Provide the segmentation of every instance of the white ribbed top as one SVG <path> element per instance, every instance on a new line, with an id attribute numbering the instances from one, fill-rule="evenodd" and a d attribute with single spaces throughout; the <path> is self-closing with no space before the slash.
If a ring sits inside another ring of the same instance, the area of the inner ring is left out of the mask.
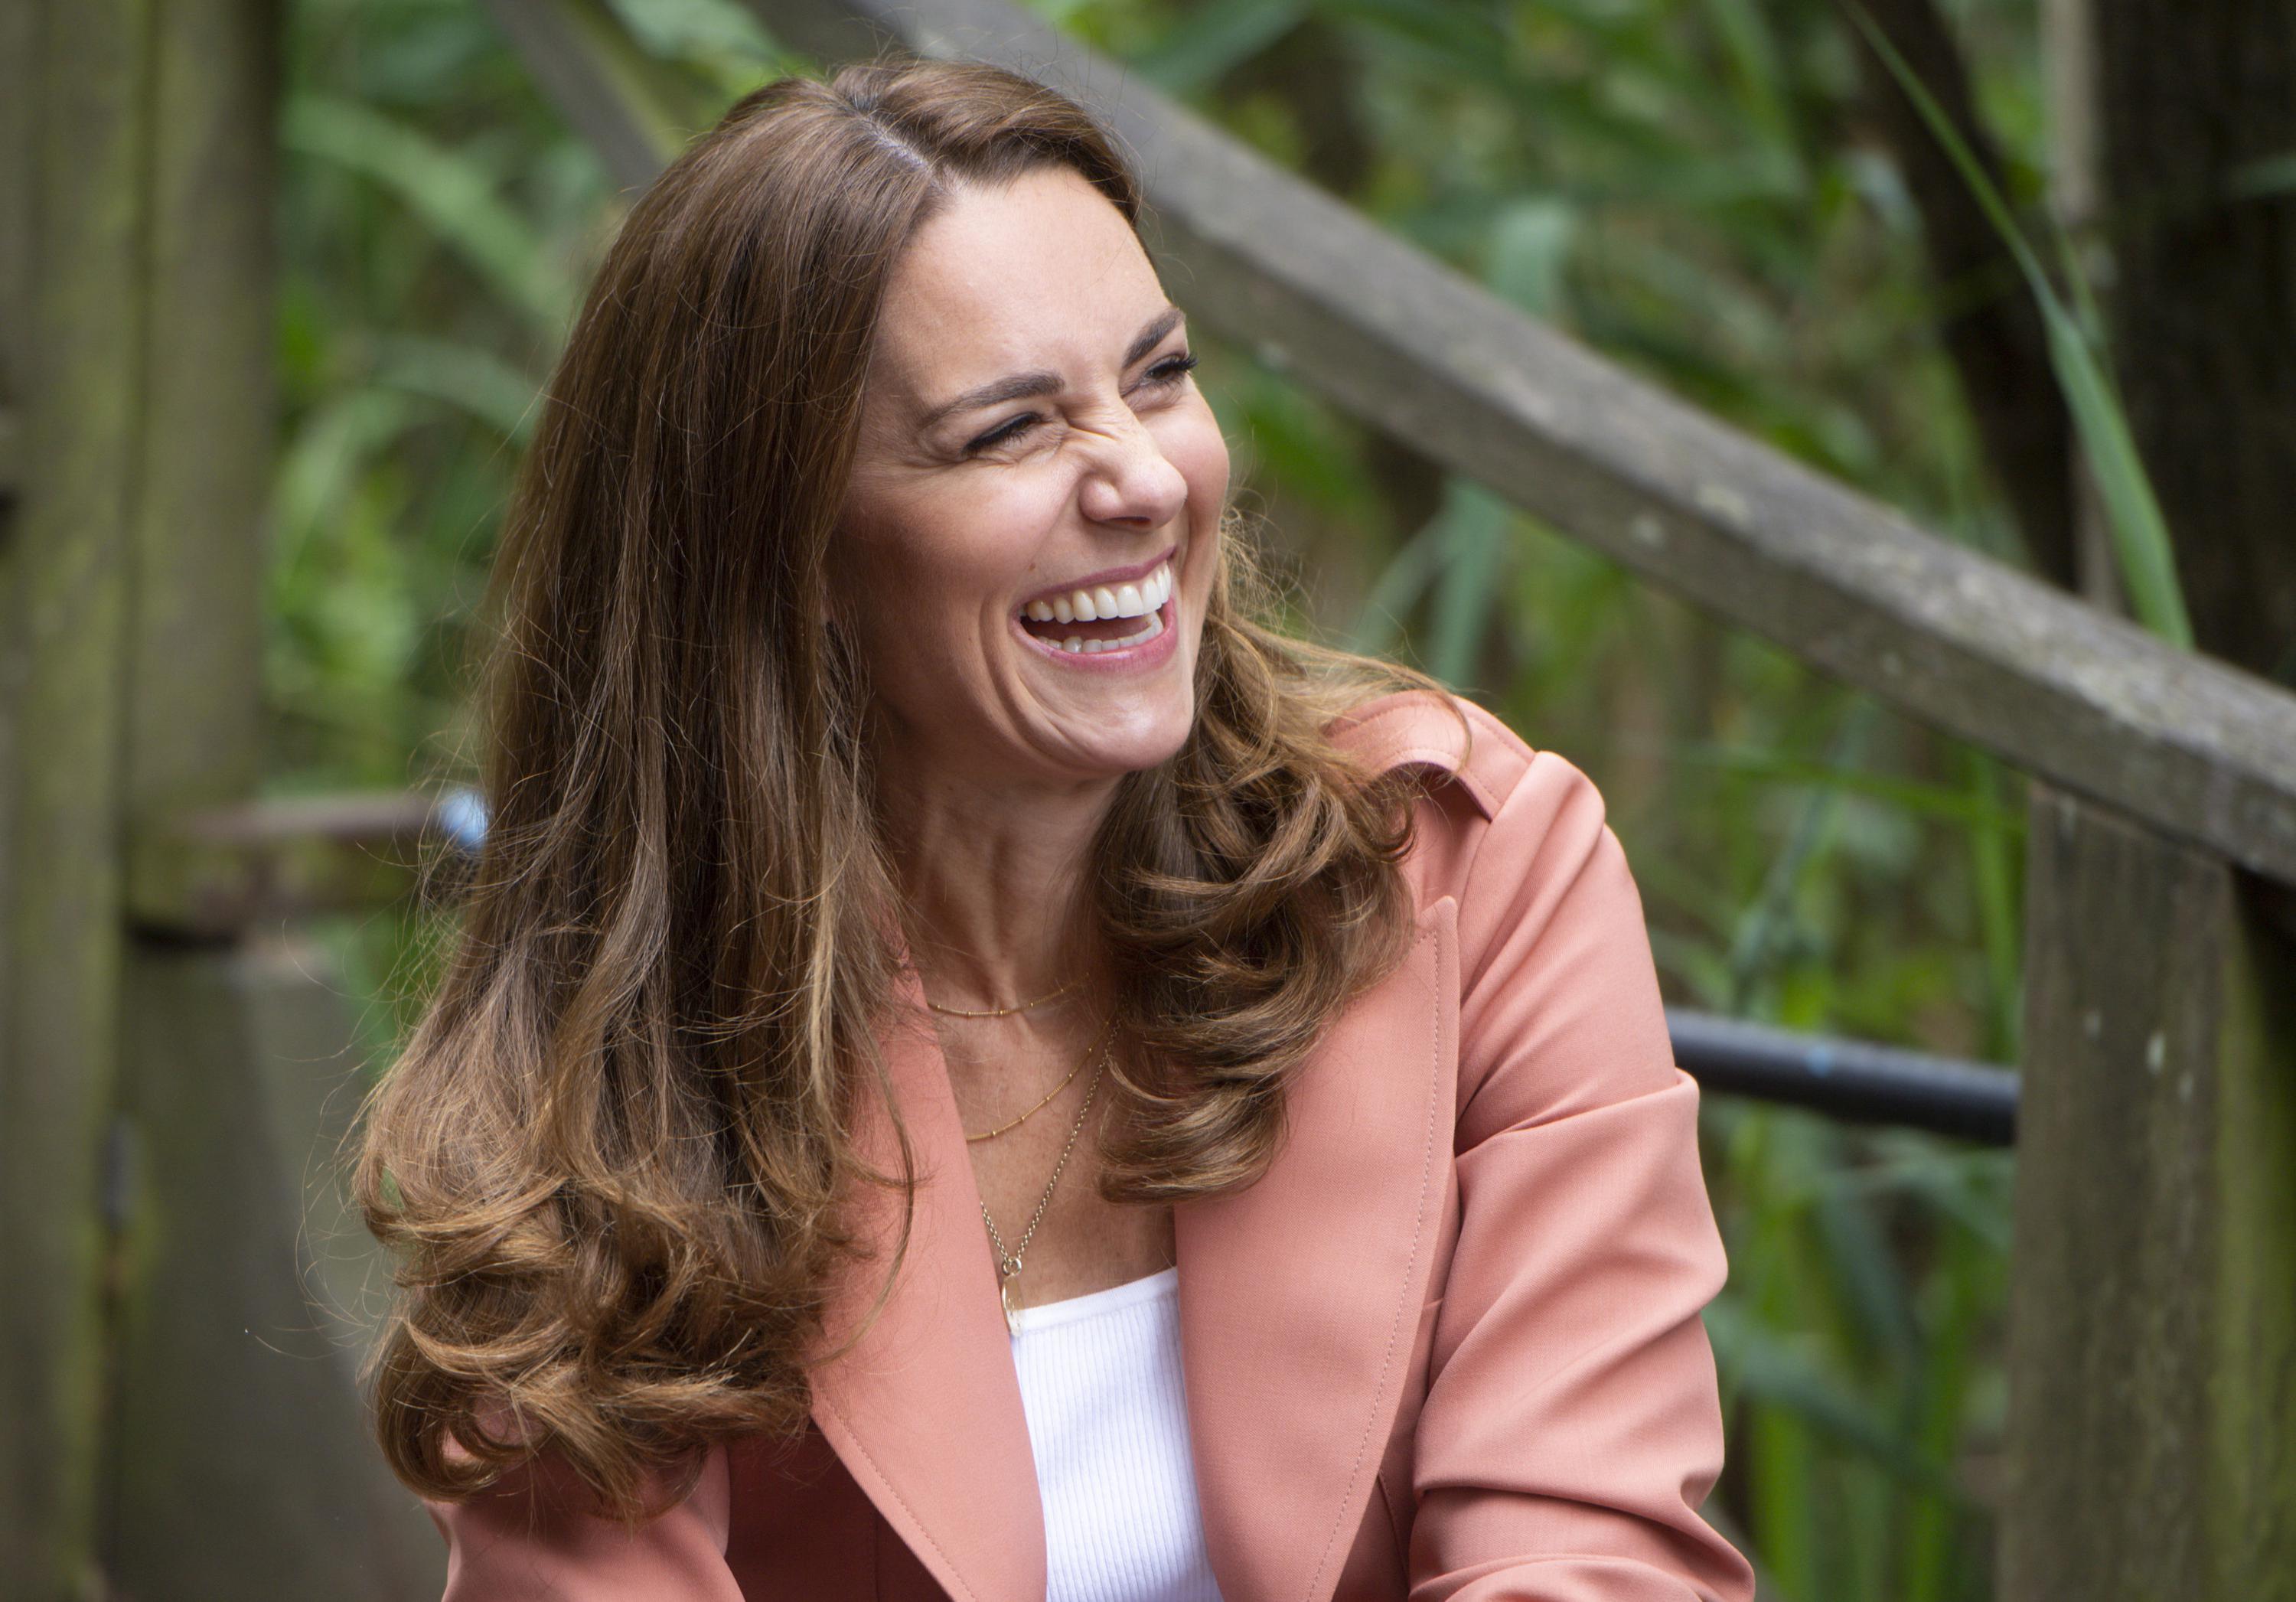
<path id="1" fill-rule="evenodd" d="M 1044 1506 L 1048 1570 L 1047 1602 L 1220 1602 L 1205 1550 L 1188 1434 L 1177 1317 L 1177 1269 L 1174 1268 L 1099 1292 L 1019 1310 L 1011 1342 Z"/>

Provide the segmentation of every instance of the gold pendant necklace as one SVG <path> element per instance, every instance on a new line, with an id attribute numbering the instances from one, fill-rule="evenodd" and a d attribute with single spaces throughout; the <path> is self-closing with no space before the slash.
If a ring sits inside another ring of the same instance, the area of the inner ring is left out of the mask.
<path id="1" fill-rule="evenodd" d="M 1017 1333 L 1017 1315 L 1020 1310 L 1014 1303 L 1013 1282 L 1022 1272 L 1025 1252 L 1044 1216 L 1084 1124 L 1109 1063 L 1109 1055 L 1104 1052 L 1067 1140 L 1027 1228 L 1013 1250 L 1007 1251 L 985 1201 L 980 1209 L 995 1253 L 999 1280 L 999 1294 L 1009 1330 Z"/>

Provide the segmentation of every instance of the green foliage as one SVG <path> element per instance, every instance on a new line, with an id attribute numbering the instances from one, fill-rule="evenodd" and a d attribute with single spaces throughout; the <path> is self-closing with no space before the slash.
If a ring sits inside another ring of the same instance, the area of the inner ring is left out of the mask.
<path id="1" fill-rule="evenodd" d="M 2082 314 L 2078 317 L 2062 302 L 2001 197 L 1951 122 L 1863 7 L 1851 1 L 1850 13 L 1948 153 L 2011 253 L 2042 310 L 2051 361 L 2085 448 L 2104 505 L 2122 579 L 2138 617 L 2156 632 L 2190 650 L 2194 639 L 2177 580 L 2169 536 L 2101 351 L 2102 328 L 2081 275 L 2067 252 L 2066 265 Z"/>
<path id="2" fill-rule="evenodd" d="M 1854 31 L 1832 0 L 1039 0 L 1034 9 L 1504 296 L 1729 423 L 1990 553 L 2014 560 L 2019 541 L 1982 471 L 1937 326 L 1973 298 L 2029 285 L 1929 283 L 1913 209 L 1892 168 L 1860 142 Z M 1200 336 L 1201 379 L 1229 430 L 1242 498 L 1262 513 L 1303 618 L 1332 637 L 1405 654 L 1482 696 L 1527 736 L 1595 776 L 1634 865 L 1669 998 L 1795 1027 L 2014 1060 L 2022 794 L 1991 759 L 1911 724 L 1629 576 L 1464 481 L 1436 481 L 1243 351 Z M 619 218 L 616 186 L 542 103 L 479 8 L 441 0 L 299 0 L 293 10 L 281 339 L 286 390 L 266 659 L 277 788 L 423 782 L 455 775 L 472 613 L 536 391 L 578 288 Z M 1757 1555 L 1768 1598 L 1920 1602 L 1985 1596 L 1999 1419 L 2010 1160 L 1903 1131 L 1858 1130 L 1715 1095 L 1705 1105 L 1706 1165 L 1734 1269 L 1709 1319 L 1726 1385 L 1731 1459 L 1712 1505 Z M 660 126 L 690 130 L 785 59 L 734 0 L 618 0 L 635 74 L 660 93 Z M 2039 90 L 2030 0 L 1960 0 L 1949 9 L 2012 172 L 2002 215 L 2033 198 Z M 375 996 L 378 1056 L 418 1000 L 436 930 L 414 915 L 373 919 L 340 936 Z M 2057 356 L 2077 380 L 2088 337 L 2062 307 Z M 2093 452 L 2110 397 L 2073 398 Z"/>

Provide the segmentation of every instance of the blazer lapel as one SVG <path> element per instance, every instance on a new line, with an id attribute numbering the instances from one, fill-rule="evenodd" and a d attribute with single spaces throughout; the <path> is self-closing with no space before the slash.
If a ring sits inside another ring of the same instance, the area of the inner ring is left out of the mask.
<path id="1" fill-rule="evenodd" d="M 1447 896 L 1422 913 L 1411 953 L 1400 968 L 1344 1012 L 1289 1089 L 1287 1139 L 1264 1178 L 1242 1193 L 1181 1205 L 1176 1213 L 1185 1388 L 1199 1495 L 1211 1565 L 1225 1596 L 1275 1602 L 1324 1602 L 1334 1588 L 1373 1491 L 1375 1471 L 1401 1400 L 1421 1308 L 1429 1295 L 1455 1120 L 1458 993 L 1456 901 Z"/>
<path id="2" fill-rule="evenodd" d="M 1413 947 L 1398 969 L 1345 1011 L 1289 1089 L 1285 1142 L 1267 1173 L 1248 1190 L 1176 1209 L 1185 1383 L 1201 1508 L 1212 1567 L 1226 1597 L 1322 1602 L 1332 1593 L 1368 1501 L 1379 1458 L 1402 1397 L 1418 1312 L 1430 1292 L 1455 1110 L 1458 990 L 1455 900 L 1447 896 L 1422 913 Z M 914 972 L 903 968 L 900 1024 L 884 1040 L 887 1076 L 906 1122 L 918 1175 L 909 1248 L 872 1321 L 901 1220 L 898 1193 L 868 1187 L 857 1195 L 851 1220 L 882 1252 L 833 1285 L 819 1349 L 860 1338 L 814 1372 L 814 1420 L 853 1477 L 934 1578 L 957 1602 L 1041 1602 L 1046 1588 L 1045 1535 L 1033 1457 L 962 1127 Z M 891 1173 L 900 1170 L 890 1109 L 873 1090 L 863 1096 L 857 1134 L 865 1160 Z"/>
<path id="3" fill-rule="evenodd" d="M 1039 1491 L 994 1267 L 958 1114 L 914 970 L 904 965 L 898 1024 L 883 1041 L 888 1077 L 904 1118 L 918 1174 L 911 1236 L 887 1300 L 870 1322 L 899 1233 L 902 1202 L 898 1191 L 865 1187 L 850 1216 L 881 1253 L 836 1279 L 818 1350 L 830 1351 L 866 1324 L 857 1343 L 814 1372 L 813 1418 L 852 1475 L 935 1579 L 957 1602 L 1041 1602 L 1046 1591 L 1046 1550 Z M 901 1171 L 890 1111 L 874 1089 L 864 1094 L 858 1134 L 865 1159 L 889 1174 Z"/>

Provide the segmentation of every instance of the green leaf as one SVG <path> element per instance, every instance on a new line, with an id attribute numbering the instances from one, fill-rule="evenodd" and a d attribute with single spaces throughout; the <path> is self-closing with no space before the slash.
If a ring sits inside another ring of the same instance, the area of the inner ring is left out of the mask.
<path id="1" fill-rule="evenodd" d="M 2026 279 L 2043 315 L 2049 356 L 2103 501 L 2123 583 L 2139 621 L 2172 643 L 2191 649 L 2194 637 L 2176 573 L 2169 533 L 2117 397 L 2080 323 L 2061 300 L 2004 200 L 1948 118 L 1857 0 L 1843 0 L 1854 21 L 1947 152 Z M 2069 263 L 2070 281 L 2082 283 L 2077 267 Z"/>
<path id="2" fill-rule="evenodd" d="M 362 174 L 391 193 L 507 302 L 556 339 L 570 322 L 575 298 L 570 275 L 552 250 L 499 195 L 493 177 L 467 157 L 368 107 L 325 95 L 304 94 L 290 100 L 283 114 L 283 136 L 289 147 Z"/>
<path id="3" fill-rule="evenodd" d="M 1580 212 L 1574 203 L 1554 196 L 1533 195 L 1504 205 L 1491 225 L 1490 265 L 1486 277 L 1492 291 L 1536 316 L 1553 320 L 1561 313 L 1562 299 L 1562 275 L 1578 234 Z"/>
<path id="4" fill-rule="evenodd" d="M 1958 1501 L 1967 1497 L 1946 1466 L 1923 1455 L 1859 1398 L 1833 1378 L 1800 1344 L 1742 1312 L 1734 1299 L 1723 1297 L 1709 1304 L 1702 1314 L 1719 1364 L 1728 1367 L 1741 1393 L 1785 1410 L 1823 1434 L 1871 1459 L 1902 1483 Z"/>
<path id="5" fill-rule="evenodd" d="M 1447 684 L 1463 686 L 1472 671 L 1500 592 L 1500 571 L 1509 547 L 1513 513 L 1507 504 L 1471 481 L 1454 477 L 1447 486 L 1447 504 L 1439 517 L 1443 557 L 1434 596 L 1427 661 L 1429 672 Z"/>
<path id="6" fill-rule="evenodd" d="M 1226 0 L 1222 3 L 1185 14 L 1157 45 L 1131 59 L 1128 65 L 1170 94 L 1182 97 L 1201 91 L 1245 62 L 1259 54 L 1300 24 L 1310 12 L 1307 0 Z"/>
<path id="7" fill-rule="evenodd" d="M 376 339 L 376 382 L 390 388 L 445 402 L 480 420 L 515 444 L 523 445 L 530 436 L 534 410 L 540 387 L 538 382 L 484 348 L 411 335 L 390 335 Z"/>
<path id="8" fill-rule="evenodd" d="M 1439 513 L 1407 540 L 1388 563 L 1374 581 L 1349 639 L 1347 649 L 1364 653 L 1381 653 L 1389 650 L 1400 635 L 1403 619 L 1419 601 L 1441 566 L 1446 548 L 1447 530 Z"/>
<path id="9" fill-rule="evenodd" d="M 2243 200 L 2266 198 L 2296 191 L 2296 151 L 2251 160 L 2235 168 L 2226 181 L 2226 194 Z"/>

